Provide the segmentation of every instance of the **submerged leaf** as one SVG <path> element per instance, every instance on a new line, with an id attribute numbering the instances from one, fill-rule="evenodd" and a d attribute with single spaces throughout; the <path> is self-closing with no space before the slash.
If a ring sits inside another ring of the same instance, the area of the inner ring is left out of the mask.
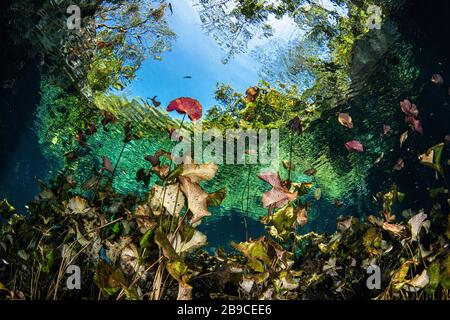
<path id="1" fill-rule="evenodd" d="M 207 239 L 206 235 L 194 229 L 194 233 L 192 237 L 187 241 L 183 241 L 181 236 L 180 233 L 177 233 L 175 238 L 173 242 L 173 245 L 176 253 L 180 254 L 181 253 L 188 253 L 198 248 L 205 246 L 207 243 Z"/>
<path id="2" fill-rule="evenodd" d="M 298 208 L 296 211 L 296 220 L 298 224 L 302 227 L 303 227 L 307 224 L 308 220 L 308 216 L 306 208 Z"/>
<path id="3" fill-rule="evenodd" d="M 192 182 L 189 178 L 185 177 L 179 177 L 181 184 L 181 189 L 186 197 L 188 204 L 188 208 L 192 213 L 193 215 L 190 221 L 192 225 L 193 224 L 201 223 L 201 218 L 212 215 L 208 210 L 207 204 L 209 195 L 197 184 Z"/>
<path id="4" fill-rule="evenodd" d="M 404 143 L 408 138 L 408 131 L 405 131 L 400 137 L 400 147 L 402 147 Z"/>
<path id="5" fill-rule="evenodd" d="M 426 153 L 419 156 L 420 163 L 423 165 L 435 170 L 439 175 L 444 176 L 444 172 L 442 167 L 441 164 L 441 159 L 443 150 L 446 144 L 442 143 L 428 149 Z"/>
<path id="6" fill-rule="evenodd" d="M 288 129 L 289 129 L 294 133 L 298 134 L 302 133 L 303 129 L 303 126 L 301 121 L 299 117 L 297 116 L 290 120 L 289 123 L 287 125 Z"/>
<path id="7" fill-rule="evenodd" d="M 399 171 L 400 171 L 404 168 L 405 164 L 403 159 L 400 158 L 400 160 L 399 158 L 394 166 L 394 170 Z"/>
<path id="8" fill-rule="evenodd" d="M 236 245 L 233 241 L 231 244 L 232 246 L 244 254 L 244 255 L 248 260 L 248 266 L 257 272 L 264 272 L 265 268 L 264 267 L 264 263 L 270 266 L 271 260 L 267 253 L 267 249 L 264 237 L 255 241 L 243 242 Z"/>
<path id="9" fill-rule="evenodd" d="M 426 213 L 421 212 L 414 216 L 408 221 L 408 225 L 410 226 L 411 230 L 411 237 L 412 241 L 418 240 L 419 235 L 420 231 L 423 227 L 428 230 L 430 226 L 430 222 L 426 221 L 427 217 Z"/>
<path id="10" fill-rule="evenodd" d="M 183 164 L 183 168 L 182 172 L 179 176 L 188 177 L 192 183 L 198 183 L 202 181 L 208 181 L 214 178 L 215 174 L 217 173 L 218 167 L 214 162 L 212 162 L 205 164 Z"/>
<path id="11" fill-rule="evenodd" d="M 181 190 L 180 186 L 177 184 L 173 184 L 163 187 L 155 184 L 150 192 L 149 204 L 152 211 L 155 215 L 160 215 L 163 211 L 163 206 L 168 214 L 178 217 L 185 205 L 185 197 Z"/>
<path id="12" fill-rule="evenodd" d="M 266 208 L 273 205 L 276 208 L 280 208 L 284 206 L 288 203 L 295 200 L 299 194 L 297 192 L 293 193 L 288 190 L 283 184 L 278 174 L 273 172 L 264 173 L 259 175 L 258 177 L 263 180 L 270 184 L 273 188 L 268 192 L 264 193 L 262 197 L 263 207 Z"/>
<path id="13" fill-rule="evenodd" d="M 441 86 L 444 82 L 444 77 L 443 79 L 442 75 L 438 74 L 433 74 L 432 79 L 431 77 L 431 82 L 437 86 Z"/>
<path id="14" fill-rule="evenodd" d="M 321 188 L 317 188 L 314 193 L 314 196 L 315 200 L 318 200 L 316 201 L 320 200 L 321 196 Z"/>

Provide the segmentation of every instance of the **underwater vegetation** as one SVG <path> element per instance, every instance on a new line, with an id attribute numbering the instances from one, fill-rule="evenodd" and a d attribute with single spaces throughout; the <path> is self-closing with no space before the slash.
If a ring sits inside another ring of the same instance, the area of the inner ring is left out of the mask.
<path id="1" fill-rule="evenodd" d="M 9 199 L 0 200 L 0 300 L 31 299 L 143 300 L 240 299 L 291 299 L 450 300 L 450 203 L 449 184 L 450 148 L 448 55 L 421 27 L 429 22 L 414 19 L 420 8 L 402 1 L 384 0 L 375 4 L 383 11 L 383 26 L 374 30 L 367 25 L 371 1 L 361 0 L 330 1 L 331 8 L 308 0 L 255 1 L 238 0 L 230 10 L 227 0 L 196 1 L 203 26 L 225 50 L 224 64 L 246 49 L 254 34 L 271 39 L 270 19 L 288 17 L 305 32 L 301 39 L 291 39 L 289 51 L 278 51 L 280 65 L 267 67 L 287 74 L 286 78 L 271 79 L 272 74 L 242 92 L 225 83 L 218 83 L 214 93 L 217 105 L 205 107 L 195 96 L 176 97 L 166 106 L 155 97 L 129 98 L 127 89 L 146 59 L 160 60 L 177 38 L 166 19 L 177 9 L 176 1 L 119 1 L 113 0 L 81 1 L 82 27 L 76 33 L 61 27 L 68 17 L 60 12 L 71 3 L 64 1 L 25 1 L 11 5 L 5 13 L 13 19 L 9 31 L 16 47 L 25 48 L 39 68 L 40 100 L 34 112 L 34 128 L 42 153 L 49 163 L 49 173 L 39 179 L 40 192 L 22 209 Z M 244 163 L 227 164 L 197 157 L 192 150 L 184 154 L 180 164 L 171 151 L 200 125 L 225 138 L 228 130 L 274 130 L 279 133 L 278 159 L 269 166 L 247 161 L 259 154 L 245 144 Z M 207 241 L 230 216 L 238 216 L 237 238 L 215 239 L 213 247 Z"/>

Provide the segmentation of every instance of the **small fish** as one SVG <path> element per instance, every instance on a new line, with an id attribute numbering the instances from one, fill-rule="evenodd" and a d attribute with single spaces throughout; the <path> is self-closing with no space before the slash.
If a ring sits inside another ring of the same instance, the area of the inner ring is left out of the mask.
<path id="1" fill-rule="evenodd" d="M 192 79 L 192 76 L 184 76 L 183 79 Z"/>
<path id="2" fill-rule="evenodd" d="M 168 6 L 171 13 L 172 16 L 173 14 L 173 8 L 171 3 L 169 3 Z"/>

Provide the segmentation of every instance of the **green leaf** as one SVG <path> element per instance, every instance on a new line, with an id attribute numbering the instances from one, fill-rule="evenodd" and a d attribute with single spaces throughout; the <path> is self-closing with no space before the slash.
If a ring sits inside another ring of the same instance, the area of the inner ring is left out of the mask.
<path id="1" fill-rule="evenodd" d="M 168 262 L 166 268 L 169 273 L 172 277 L 178 281 L 183 282 L 185 282 L 185 277 L 188 273 L 189 269 L 187 265 L 184 262 L 180 261 L 174 261 L 172 262 Z"/>
<path id="2" fill-rule="evenodd" d="M 442 263 L 440 278 L 440 282 L 443 288 L 446 289 L 450 289 L 450 254 L 447 254 L 447 255 L 443 262 Z"/>
<path id="3" fill-rule="evenodd" d="M 427 268 L 427 273 L 429 277 L 429 282 L 425 289 L 426 293 L 431 294 L 436 290 L 439 284 L 440 263 L 439 261 L 435 261 Z"/>
<path id="4" fill-rule="evenodd" d="M 264 236 L 256 241 L 244 242 L 237 244 L 233 242 L 231 244 L 232 246 L 243 253 L 248 260 L 248 266 L 252 269 L 257 272 L 264 272 L 265 268 L 263 262 L 270 266 L 271 260 L 268 255 Z"/>
<path id="5" fill-rule="evenodd" d="M 421 164 L 430 168 L 438 172 L 440 176 L 444 177 L 444 172 L 442 167 L 441 165 L 441 161 L 443 150 L 446 144 L 442 143 L 428 149 L 426 153 L 419 156 L 419 159 Z"/>
<path id="6" fill-rule="evenodd" d="M 227 190 L 226 188 L 222 188 L 222 189 L 208 195 L 207 204 L 207 206 L 220 206 L 227 194 Z"/>
<path id="7" fill-rule="evenodd" d="M 119 234 L 120 230 L 120 222 L 117 222 L 113 225 L 112 230 L 115 234 Z"/>
<path id="8" fill-rule="evenodd" d="M 154 228 L 151 228 L 143 235 L 140 241 L 140 247 L 143 248 L 149 247 L 151 246 L 151 242 L 150 240 L 153 234 Z"/>

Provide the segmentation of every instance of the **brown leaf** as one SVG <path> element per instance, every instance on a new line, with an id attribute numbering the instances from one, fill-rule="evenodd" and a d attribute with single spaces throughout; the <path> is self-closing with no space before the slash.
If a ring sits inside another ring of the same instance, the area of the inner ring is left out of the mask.
<path id="1" fill-rule="evenodd" d="M 202 181 L 208 181 L 213 179 L 219 167 L 213 162 L 205 164 L 183 164 L 183 170 L 180 176 L 186 177 L 190 179 L 192 183 L 198 183 Z"/>
<path id="2" fill-rule="evenodd" d="M 192 212 L 193 216 L 190 221 L 192 225 L 200 223 L 202 218 L 207 216 L 211 216 L 211 214 L 208 210 L 207 203 L 209 195 L 197 184 L 192 182 L 188 177 L 184 177 L 180 176 L 179 179 L 181 183 L 181 189 L 186 197 L 188 204 L 188 209 Z"/>
<path id="3" fill-rule="evenodd" d="M 352 117 L 347 113 L 339 113 L 338 118 L 339 123 L 344 126 L 350 128 L 350 129 L 354 127 L 353 126 Z"/>
<path id="4" fill-rule="evenodd" d="M 150 192 L 150 197 L 149 201 L 150 207 L 152 211 L 155 215 L 160 215 L 162 212 L 164 207 L 168 214 L 178 217 L 185 205 L 185 197 L 182 192 L 178 184 L 174 184 L 168 185 L 164 187 L 155 184 L 152 188 Z M 162 203 L 164 198 L 164 204 Z"/>
<path id="5" fill-rule="evenodd" d="M 402 147 L 404 143 L 408 138 L 408 131 L 405 131 L 400 137 L 400 147 Z"/>
<path id="6" fill-rule="evenodd" d="M 296 211 L 296 219 L 298 224 L 302 227 L 303 227 L 307 224 L 308 220 L 308 216 L 306 208 L 297 208 Z"/>
<path id="7" fill-rule="evenodd" d="M 383 229 L 390 232 L 397 234 L 398 234 L 402 233 L 405 229 L 406 228 L 402 225 L 398 224 L 390 224 L 386 222 L 384 222 L 382 226 Z"/>

